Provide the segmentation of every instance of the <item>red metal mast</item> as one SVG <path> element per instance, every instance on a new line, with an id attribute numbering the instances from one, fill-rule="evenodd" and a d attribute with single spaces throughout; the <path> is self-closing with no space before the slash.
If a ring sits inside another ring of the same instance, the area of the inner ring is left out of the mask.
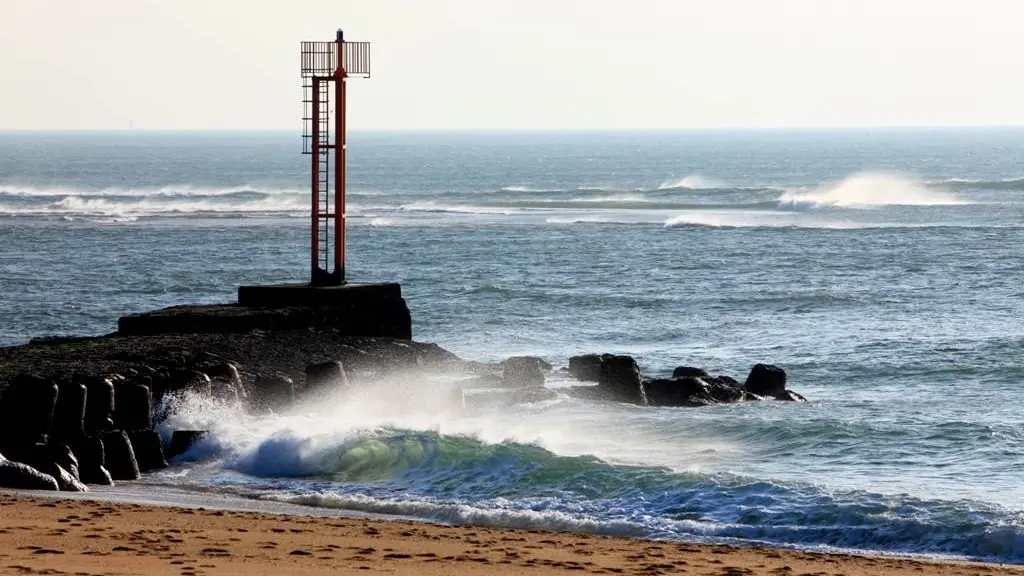
<path id="1" fill-rule="evenodd" d="M 335 42 L 301 42 L 301 69 L 304 82 L 303 153 L 311 155 L 311 285 L 320 286 L 341 285 L 345 283 L 346 167 L 346 91 L 347 77 L 354 76 L 370 77 L 369 42 L 345 42 L 342 30 L 338 29 Z M 330 85 L 334 82 L 336 109 L 333 114 L 334 134 L 333 139 L 331 134 Z"/>

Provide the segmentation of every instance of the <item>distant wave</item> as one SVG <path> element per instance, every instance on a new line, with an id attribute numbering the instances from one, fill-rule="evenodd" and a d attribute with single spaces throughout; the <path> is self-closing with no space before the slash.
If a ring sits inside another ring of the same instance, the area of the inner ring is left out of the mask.
<path id="1" fill-rule="evenodd" d="M 125 218 L 204 214 L 288 214 L 307 210 L 308 195 L 300 193 L 267 193 L 248 190 L 230 191 L 222 190 L 212 194 L 199 193 L 151 195 L 105 193 L 100 195 L 91 194 L 38 196 L 33 197 L 0 195 L 0 215 L 17 216 L 114 217 Z"/>
<path id="2" fill-rule="evenodd" d="M 659 190 L 678 189 L 705 190 L 723 188 L 727 188 L 729 185 L 722 181 L 716 179 L 705 177 L 699 174 L 692 174 L 680 178 L 663 182 L 658 188 Z"/>
<path id="3" fill-rule="evenodd" d="M 954 190 L 1024 190 L 1024 177 L 1018 177 L 996 180 L 981 180 L 954 178 L 929 182 L 928 185 L 935 185 Z"/>
<path id="4" fill-rule="evenodd" d="M 0 183 L 0 195 L 17 196 L 110 196 L 114 197 L 187 196 L 196 196 L 201 197 L 231 195 L 243 193 L 289 194 L 306 193 L 306 190 L 295 188 L 278 188 L 250 185 L 215 187 L 198 186 L 189 184 L 180 184 L 151 187 L 114 187 L 90 188 L 59 186 L 30 186 L 11 183 Z"/>
<path id="5" fill-rule="evenodd" d="M 526 186 L 507 186 L 500 189 L 504 192 L 521 193 L 544 193 L 563 192 L 566 190 L 555 188 L 537 188 Z"/>
<path id="6" fill-rule="evenodd" d="M 846 208 L 874 208 L 888 206 L 910 205 L 917 206 L 955 205 L 971 203 L 943 190 L 937 190 L 915 180 L 898 175 L 877 173 L 859 173 L 848 177 L 837 183 L 825 184 L 809 190 L 803 189 L 784 192 L 778 199 L 780 207 L 797 210 L 833 207 Z"/>

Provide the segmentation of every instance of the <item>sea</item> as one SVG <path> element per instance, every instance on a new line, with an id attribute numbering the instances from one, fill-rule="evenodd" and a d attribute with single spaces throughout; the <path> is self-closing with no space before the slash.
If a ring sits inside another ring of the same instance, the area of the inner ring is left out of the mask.
<path id="1" fill-rule="evenodd" d="M 458 524 L 569 531 L 656 539 L 1024 563 L 1024 170 L 1024 128 L 650 132 L 365 132 L 349 136 L 349 281 L 399 281 L 412 313 L 415 340 L 436 343 L 466 359 L 489 362 L 515 355 L 537 355 L 554 364 L 547 385 L 557 394 L 540 402 L 455 403 L 433 374 L 412 374 L 376 385 L 362 395 L 260 415 L 208 399 L 184 398 L 165 408 L 162 430 L 198 427 L 211 433 L 167 470 L 142 480 L 147 490 L 169 490 Z M 112 333 L 118 316 L 176 304 L 233 301 L 238 285 L 302 281 L 309 278 L 309 162 L 296 132 L 197 132 L 0 132 L 0 345 L 20 345 L 37 336 Z M 665 375 L 681 364 L 743 379 L 756 362 L 779 365 L 808 403 L 769 402 L 690 408 L 650 408 L 575 398 L 561 390 L 573 383 L 563 370 L 572 354 L 607 352 L 633 355 L 646 375 Z"/>

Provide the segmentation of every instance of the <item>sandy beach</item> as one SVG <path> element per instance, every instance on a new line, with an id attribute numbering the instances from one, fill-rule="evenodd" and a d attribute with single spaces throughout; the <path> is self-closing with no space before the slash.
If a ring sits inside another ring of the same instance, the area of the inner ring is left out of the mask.
<path id="1" fill-rule="evenodd" d="M 809 553 L 795 551 L 686 544 L 575 534 L 508 530 L 357 518 L 331 518 L 143 505 L 97 500 L 65 499 L 2 491 L 0 501 L 0 573 L 101 575 L 154 574 L 194 575 L 207 574 L 320 574 L 375 573 L 432 575 L 455 574 L 544 574 L 570 572 L 617 574 L 771 575 L 842 575 L 847 576 L 917 574 L 958 575 L 985 574 L 1024 574 L 1024 567 L 963 563 L 941 563 L 908 559 Z"/>

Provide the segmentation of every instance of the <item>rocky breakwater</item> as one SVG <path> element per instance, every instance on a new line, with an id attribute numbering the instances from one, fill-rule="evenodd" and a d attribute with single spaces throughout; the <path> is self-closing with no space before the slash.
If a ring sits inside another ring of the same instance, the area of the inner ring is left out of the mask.
<path id="1" fill-rule="evenodd" d="M 713 376 L 701 368 L 682 366 L 675 368 L 670 376 L 648 377 L 642 375 L 638 364 L 632 356 L 607 354 L 588 354 L 570 358 L 568 367 L 555 372 L 551 364 L 538 357 L 512 357 L 496 364 L 466 363 L 466 369 L 477 374 L 461 382 L 464 405 L 471 407 L 498 407 L 547 400 L 563 394 L 586 399 L 612 401 L 652 407 L 691 407 L 771 400 L 804 402 L 806 398 L 787 388 L 787 374 L 781 367 L 765 364 L 755 364 L 743 383 L 727 375 Z M 590 382 L 598 384 L 564 386 L 566 375 L 580 382 Z M 547 387 L 548 376 L 555 376 L 556 385 Z"/>
<path id="2" fill-rule="evenodd" d="M 0 487 L 57 490 L 85 490 L 88 484 L 105 485 L 138 478 L 140 474 L 167 466 L 167 460 L 202 433 L 183 431 L 174 438 L 162 438 L 154 430 L 154 418 L 176 395 L 197 394 L 239 403 L 252 410 L 281 409 L 298 398 L 349 385 L 350 381 L 405 370 L 461 371 L 462 361 L 438 346 L 397 338 L 349 335 L 344 328 L 316 325 L 298 329 L 240 331 L 235 326 L 227 333 L 212 332 L 207 325 L 201 333 L 119 334 L 90 338 L 57 338 L 35 340 L 23 346 L 0 349 Z"/>
<path id="3" fill-rule="evenodd" d="M 676 367 L 670 377 L 643 377 L 636 361 L 630 356 L 606 354 L 589 354 L 570 358 L 568 373 L 579 381 L 597 382 L 597 386 L 570 388 L 570 392 L 580 396 L 651 406 L 693 407 L 761 400 L 806 401 L 803 396 L 787 389 L 787 373 L 775 365 L 755 364 L 743 383 L 727 375 L 710 376 L 704 369 L 686 366 Z"/>

